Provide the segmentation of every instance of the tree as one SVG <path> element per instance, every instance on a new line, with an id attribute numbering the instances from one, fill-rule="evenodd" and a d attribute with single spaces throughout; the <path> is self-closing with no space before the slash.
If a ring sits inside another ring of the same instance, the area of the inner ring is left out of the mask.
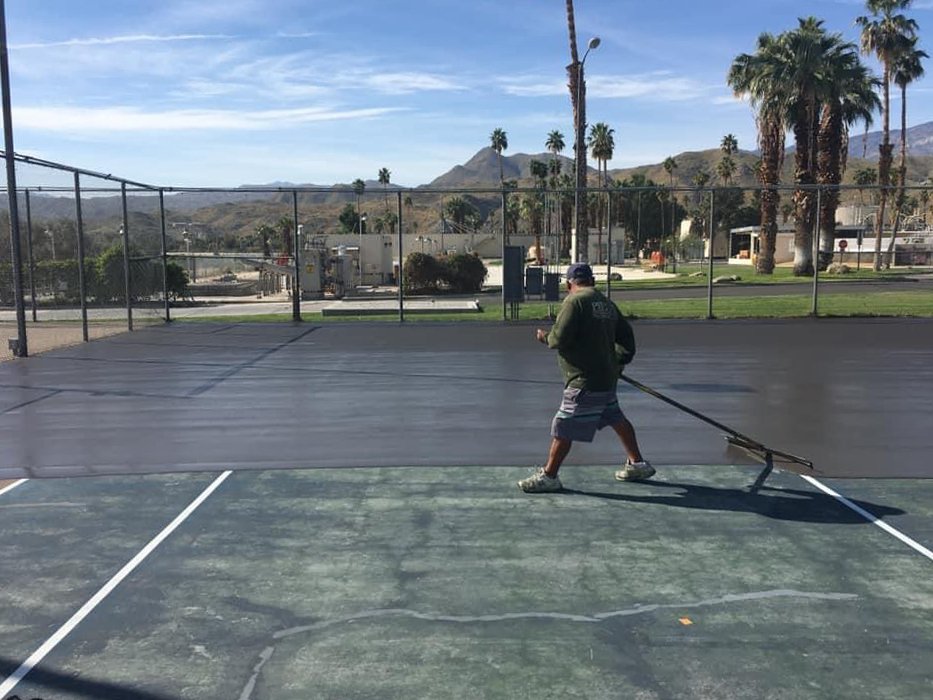
<path id="1" fill-rule="evenodd" d="M 504 184 L 504 178 L 502 162 L 502 152 L 508 148 L 508 143 L 507 134 L 502 128 L 495 128 L 490 136 L 491 146 L 496 153 L 498 161 L 500 178 L 500 185 Z"/>
<path id="2" fill-rule="evenodd" d="M 588 145 L 593 157 L 597 161 L 598 169 L 602 171 L 600 178 L 600 186 L 608 187 L 608 160 L 613 157 L 614 149 L 614 130 L 605 123 L 599 122 L 591 125 L 588 141 Z M 602 264 L 602 217 L 598 216 L 599 225 L 598 230 L 598 262 Z"/>
<path id="3" fill-rule="evenodd" d="M 738 149 L 738 142 L 736 137 L 731 133 L 724 136 L 721 142 L 720 148 L 723 154 L 730 157 L 736 153 Z"/>
<path id="4" fill-rule="evenodd" d="M 287 216 L 283 216 L 278 220 L 277 225 L 280 232 L 283 248 L 282 255 L 290 255 L 293 253 L 292 246 L 292 234 L 294 225 L 292 219 Z"/>
<path id="5" fill-rule="evenodd" d="M 352 187 L 356 197 L 356 215 L 359 228 L 358 232 L 362 235 L 363 229 L 362 225 L 361 202 L 361 198 L 365 190 L 365 183 L 362 179 L 358 178 L 352 182 Z M 361 247 L 360 254 L 363 252 Z"/>
<path id="6" fill-rule="evenodd" d="M 257 228 L 256 233 L 262 243 L 263 255 L 264 258 L 272 258 L 271 243 L 270 245 L 271 238 L 275 233 L 275 229 L 267 224 L 262 224 Z"/>
<path id="7" fill-rule="evenodd" d="M 360 217 L 357 210 L 351 203 L 347 203 L 341 211 L 338 217 L 342 233 L 358 233 L 360 225 Z"/>
<path id="8" fill-rule="evenodd" d="M 820 185 L 830 185 L 821 191 L 819 218 L 820 238 L 818 268 L 824 271 L 832 261 L 835 244 L 836 212 L 839 200 L 839 188 L 846 165 L 849 129 L 856 121 L 863 121 L 868 127 L 872 122 L 872 114 L 881 106 L 876 93 L 877 81 L 859 60 L 857 47 L 853 44 L 840 42 L 828 53 L 825 67 L 828 88 L 823 98 L 822 114 L 817 134 L 817 180 Z"/>
<path id="9" fill-rule="evenodd" d="M 468 200 L 460 196 L 454 196 L 445 203 L 443 209 L 445 216 L 451 219 L 457 232 L 461 232 L 466 226 L 468 220 L 478 215 L 478 210 L 474 204 Z"/>
<path id="10" fill-rule="evenodd" d="M 727 81 L 737 96 L 748 95 L 756 112 L 760 158 L 756 174 L 761 185 L 760 208 L 761 226 L 759 236 L 759 252 L 756 267 L 758 274 L 773 274 L 777 232 L 777 210 L 781 195 L 777 189 L 784 161 L 787 102 L 786 87 L 775 80 L 772 72 L 779 59 L 780 49 L 779 40 L 771 34 L 764 33 L 759 37 L 755 54 L 742 54 L 735 59 L 730 69 Z M 785 224 L 789 214 L 782 211 Z M 790 207 L 789 203 L 784 204 L 785 209 Z"/>
<path id="11" fill-rule="evenodd" d="M 388 168 L 382 167 L 378 172 L 378 180 L 384 189 L 385 208 L 387 212 L 389 208 L 387 192 L 387 188 L 390 183 L 391 174 Z"/>
<path id="12" fill-rule="evenodd" d="M 558 157 L 565 147 L 564 136 L 559 130 L 552 130 L 548 135 L 545 144 L 547 149 L 553 156 L 548 166 L 550 177 L 550 189 L 554 190 L 557 188 L 562 166 Z M 548 194 L 547 210 L 548 209 L 548 225 L 550 233 L 551 221 L 550 212 L 552 208 L 556 208 L 557 211 L 557 229 L 560 234 L 562 227 L 562 207 L 558 201 L 556 207 L 554 205 L 553 198 Z"/>
<path id="13" fill-rule="evenodd" d="M 663 167 L 669 177 L 669 185 L 671 189 L 671 212 L 672 234 L 674 241 L 674 247 L 675 255 L 673 259 L 674 270 L 676 273 L 676 244 L 678 237 L 675 223 L 674 222 L 674 208 L 676 201 L 673 191 L 674 185 L 674 172 L 678 167 L 677 162 L 673 156 L 668 156 L 663 163 Z"/>
<path id="14" fill-rule="evenodd" d="M 878 180 L 878 173 L 876 169 L 868 167 L 869 168 L 863 168 L 855 172 L 853 180 L 855 184 L 859 186 L 859 201 L 860 205 L 864 205 L 863 196 L 864 192 L 862 187 L 872 186 L 876 185 Z M 874 197 L 872 196 L 871 201 L 874 202 Z"/>
<path id="15" fill-rule="evenodd" d="M 736 171 L 736 164 L 730 155 L 724 155 L 721 159 L 716 168 L 717 174 L 720 178 L 722 185 L 725 187 L 731 186 L 734 175 Z"/>
<path id="16" fill-rule="evenodd" d="M 910 8 L 911 0 L 866 0 L 866 7 L 871 16 L 856 17 L 856 24 L 861 28 L 861 49 L 863 53 L 875 55 L 883 67 L 882 88 L 882 141 L 879 147 L 878 177 L 880 186 L 879 207 L 875 223 L 875 252 L 873 266 L 875 271 L 881 270 L 881 245 L 893 153 L 893 148 L 890 142 L 890 89 L 896 57 L 905 50 L 910 40 L 916 36 L 917 22 L 897 11 Z"/>
<path id="17" fill-rule="evenodd" d="M 909 40 L 900 53 L 896 57 L 893 68 L 893 79 L 895 83 L 901 90 L 901 116 L 899 177 L 895 220 L 887 252 L 885 267 L 889 268 L 893 257 L 894 243 L 899 227 L 900 217 L 905 205 L 906 195 L 905 185 L 906 181 L 907 121 L 907 86 L 924 75 L 922 60 L 929 57 L 925 52 L 916 48 L 917 38 L 913 37 Z"/>

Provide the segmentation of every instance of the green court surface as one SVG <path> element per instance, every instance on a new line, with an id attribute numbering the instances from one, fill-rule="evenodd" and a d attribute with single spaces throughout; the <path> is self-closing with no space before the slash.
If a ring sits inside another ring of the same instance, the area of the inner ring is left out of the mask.
<path id="1" fill-rule="evenodd" d="M 309 698 L 775 698 L 933 698 L 933 561 L 921 550 L 933 540 L 933 502 L 929 480 L 828 480 L 824 483 L 919 543 L 918 551 L 795 474 L 776 472 L 758 494 L 747 490 L 759 472 L 755 467 L 665 466 L 650 483 L 615 483 L 610 467 L 570 466 L 563 471 L 564 493 L 530 496 L 514 486 L 527 471 L 512 467 L 285 470 L 134 476 L 27 481 L 0 496 L 0 591 L 0 684 L 212 483 L 214 489 L 31 669 L 13 691 L 22 698 L 305 700 Z"/>

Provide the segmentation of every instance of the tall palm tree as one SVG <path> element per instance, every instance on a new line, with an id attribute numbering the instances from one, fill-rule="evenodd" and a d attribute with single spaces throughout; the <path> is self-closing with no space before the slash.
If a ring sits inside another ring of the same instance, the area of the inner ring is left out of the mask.
<path id="1" fill-rule="evenodd" d="M 825 270 L 832 260 L 835 243 L 836 213 L 840 194 L 837 186 L 841 183 L 846 166 L 849 128 L 859 120 L 871 125 L 874 112 L 881 106 L 876 91 L 879 83 L 859 60 L 857 47 L 852 43 L 840 42 L 827 54 L 825 69 L 830 89 L 824 97 L 817 139 L 817 180 L 820 185 L 830 185 L 821 192 L 819 219 L 821 253 L 817 262 L 820 270 Z"/>
<path id="2" fill-rule="evenodd" d="M 502 161 L 502 152 L 508 148 L 507 132 L 501 128 L 495 128 L 490 136 L 490 140 L 491 146 L 497 155 L 500 175 L 500 185 L 504 185 L 504 179 Z"/>
<path id="3" fill-rule="evenodd" d="M 787 105 L 789 101 L 787 86 L 776 80 L 775 69 L 782 57 L 782 47 L 779 38 L 766 32 L 759 36 L 756 53 L 738 55 L 730 68 L 727 81 L 737 96 L 748 96 L 756 113 L 760 158 L 756 175 L 762 187 L 760 198 L 761 224 L 759 236 L 759 248 L 756 269 L 759 274 L 773 274 L 778 223 L 777 218 L 780 193 L 776 188 L 779 184 L 784 160 Z"/>
<path id="4" fill-rule="evenodd" d="M 565 149 L 564 135 L 558 130 L 552 130 L 548 135 L 545 145 L 548 151 L 553 154 L 555 159 Z"/>
<path id="5" fill-rule="evenodd" d="M 893 158 L 893 148 L 890 142 L 890 85 L 893 75 L 896 57 L 905 50 L 910 40 L 916 36 L 918 23 L 897 11 L 908 9 L 912 0 L 866 0 L 866 8 L 872 16 L 859 16 L 855 22 L 861 29 L 861 51 L 866 54 L 874 54 L 883 66 L 882 142 L 879 146 L 879 173 L 880 195 L 879 208 L 875 224 L 875 251 L 873 267 L 878 272 L 881 268 L 881 243 L 890 178 L 890 171 Z"/>
<path id="6" fill-rule="evenodd" d="M 676 272 L 676 252 L 678 239 L 675 221 L 675 197 L 673 193 L 674 183 L 674 171 L 678 168 L 678 164 L 676 160 L 673 156 L 668 156 L 662 164 L 669 177 L 669 183 L 671 190 L 671 220 L 673 243 L 672 251 L 675 253 L 672 258 L 674 272 Z"/>
<path id="7" fill-rule="evenodd" d="M 597 161 L 598 169 L 602 171 L 600 177 L 602 187 L 608 187 L 608 160 L 613 157 L 614 149 L 614 130 L 605 123 L 599 121 L 591 126 L 587 144 L 593 157 Z M 598 239 L 598 262 L 602 264 L 602 216 L 598 216 Z"/>
<path id="8" fill-rule="evenodd" d="M 736 137 L 731 133 L 724 136 L 721 142 L 720 149 L 727 156 L 732 156 L 738 149 L 738 142 Z"/>
<path id="9" fill-rule="evenodd" d="M 382 167 L 378 172 L 378 181 L 384 187 L 385 208 L 388 213 L 389 207 L 387 193 L 387 188 L 390 183 L 391 174 L 388 168 Z"/>
<path id="10" fill-rule="evenodd" d="M 411 233 L 412 229 L 412 218 L 414 206 L 413 200 L 410 194 L 407 194 L 404 198 L 403 204 L 404 204 L 407 214 L 406 220 L 408 221 L 408 232 Z"/>
<path id="11" fill-rule="evenodd" d="M 886 268 L 890 267 L 894 245 L 894 241 L 898 231 L 900 221 L 900 217 L 905 205 L 906 195 L 905 184 L 906 180 L 907 130 L 907 86 L 924 75 L 924 70 L 922 61 L 929 56 L 923 51 L 916 48 L 917 38 L 913 37 L 908 42 L 903 51 L 899 53 L 894 62 L 893 81 L 901 89 L 901 118 L 899 178 L 895 219 L 889 244 L 885 264 Z"/>
<path id="12" fill-rule="evenodd" d="M 550 179 L 549 185 L 551 190 L 556 189 L 561 171 L 561 162 L 558 157 L 565 147 L 564 136 L 559 130 L 552 130 L 548 135 L 545 144 L 548 151 L 552 154 L 552 158 L 548 166 L 549 167 Z M 553 197 L 549 194 L 547 197 L 547 205 L 548 215 L 547 224 L 550 234 L 551 220 L 550 212 L 554 207 Z M 561 210 L 562 208 L 558 201 L 557 210 L 557 230 L 560 231 L 562 224 Z"/>

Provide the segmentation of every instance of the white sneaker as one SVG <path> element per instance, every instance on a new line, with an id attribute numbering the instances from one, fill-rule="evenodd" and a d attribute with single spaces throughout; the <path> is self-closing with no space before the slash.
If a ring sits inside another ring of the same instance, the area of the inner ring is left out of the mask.
<path id="1" fill-rule="evenodd" d="M 652 477 L 656 472 L 649 462 L 645 461 L 633 462 L 627 461 L 623 468 L 615 472 L 615 479 L 622 481 L 635 481 L 646 480 Z"/>
<path id="2" fill-rule="evenodd" d="M 537 493 L 556 492 L 562 490 L 562 485 L 558 477 L 551 477 L 546 474 L 542 468 L 537 471 L 531 476 L 517 482 L 520 489 L 527 493 Z"/>

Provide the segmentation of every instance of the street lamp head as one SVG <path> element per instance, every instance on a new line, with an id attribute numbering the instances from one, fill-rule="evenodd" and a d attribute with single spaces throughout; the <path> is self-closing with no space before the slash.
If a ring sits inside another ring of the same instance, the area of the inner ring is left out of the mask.
<path id="1" fill-rule="evenodd" d="M 592 37 L 588 43 L 588 50 L 592 50 L 597 48 L 600 45 L 601 41 L 599 37 Z"/>

